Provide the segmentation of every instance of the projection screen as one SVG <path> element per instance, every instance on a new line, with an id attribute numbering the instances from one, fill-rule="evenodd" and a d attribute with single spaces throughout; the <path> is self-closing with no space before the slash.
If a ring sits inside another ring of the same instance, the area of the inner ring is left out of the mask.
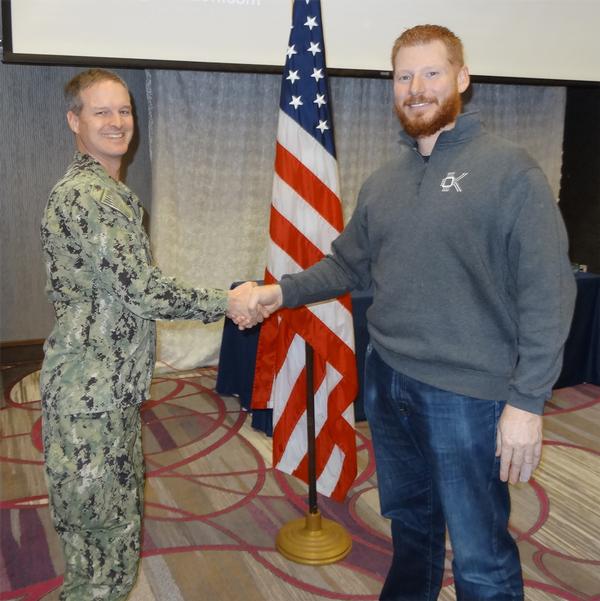
<path id="1" fill-rule="evenodd" d="M 3 0 L 4 62 L 19 62 L 239 70 L 278 71 L 283 63 L 291 19 L 291 0 L 11 0 Z M 438 23 L 448 26 L 463 39 L 467 52 L 467 61 L 472 74 L 484 78 L 547 80 L 559 82 L 600 82 L 600 0 L 321 0 L 328 68 L 333 72 L 387 76 L 390 68 L 389 52 L 394 39 L 406 28 L 419 23 Z"/>

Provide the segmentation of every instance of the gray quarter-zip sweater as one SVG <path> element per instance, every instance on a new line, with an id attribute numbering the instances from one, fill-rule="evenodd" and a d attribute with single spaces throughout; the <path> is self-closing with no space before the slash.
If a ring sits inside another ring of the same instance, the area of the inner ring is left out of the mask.
<path id="1" fill-rule="evenodd" d="M 427 162 L 418 152 L 415 141 L 403 133 L 399 156 L 370 176 L 361 189 L 356 210 L 342 234 L 333 242 L 331 254 L 304 272 L 282 277 L 283 305 L 291 307 L 323 300 L 357 288 L 373 287 L 373 302 L 367 313 L 371 343 L 387 364 L 399 372 L 444 390 L 489 400 L 507 400 L 511 405 L 540 414 L 561 369 L 563 345 L 568 334 L 574 305 L 575 285 L 567 253 L 567 237 L 562 219 L 544 174 L 524 150 L 483 130 L 475 112 L 461 115 L 452 130 L 441 133 Z"/>

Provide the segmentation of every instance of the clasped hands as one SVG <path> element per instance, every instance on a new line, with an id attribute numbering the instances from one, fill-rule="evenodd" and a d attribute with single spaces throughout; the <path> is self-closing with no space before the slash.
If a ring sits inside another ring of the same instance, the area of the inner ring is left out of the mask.
<path id="1" fill-rule="evenodd" d="M 280 307 L 282 303 L 282 292 L 281 287 L 277 284 L 259 286 L 256 282 L 249 281 L 244 283 L 229 291 L 228 296 L 227 315 L 238 327 L 241 330 L 252 327 L 261 322 L 268 317 Z"/>

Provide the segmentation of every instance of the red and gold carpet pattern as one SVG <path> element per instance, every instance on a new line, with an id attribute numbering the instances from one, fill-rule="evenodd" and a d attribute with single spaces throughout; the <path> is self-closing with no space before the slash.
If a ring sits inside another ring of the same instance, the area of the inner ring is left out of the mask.
<path id="1" fill-rule="evenodd" d="M 342 563 L 314 568 L 290 562 L 276 552 L 274 540 L 280 526 L 306 513 L 306 486 L 270 468 L 270 439 L 251 429 L 236 399 L 215 394 L 216 368 L 205 368 L 186 373 L 155 377 L 151 399 L 143 405 L 144 441 L 147 474 L 143 553 L 139 580 L 130 598 L 134 601 L 257 600 L 376 600 L 391 557 L 388 522 L 379 516 L 374 462 L 367 424 L 357 425 L 359 476 L 343 505 L 319 497 L 321 513 L 345 526 L 353 538 L 353 550 Z M 555 391 L 545 419 L 545 444 L 542 464 L 533 481 L 512 488 L 513 512 L 512 531 L 520 547 L 528 601 L 600 601 L 600 386 L 584 385 Z M 5 397 L 0 412 L 0 600 L 47 601 L 57 599 L 63 566 L 60 549 L 49 516 L 42 465 L 38 371 L 22 374 L 16 370 L 3 371 Z M 454 600 L 451 572 L 447 571 L 440 600 Z M 448 568 L 452 556 L 448 548 Z"/>

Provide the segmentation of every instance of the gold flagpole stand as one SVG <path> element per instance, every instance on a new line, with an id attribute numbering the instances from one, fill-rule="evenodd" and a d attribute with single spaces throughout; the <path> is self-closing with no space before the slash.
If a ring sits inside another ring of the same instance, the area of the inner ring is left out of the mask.
<path id="1" fill-rule="evenodd" d="M 351 550 L 352 542 L 350 535 L 342 526 L 331 520 L 322 517 L 317 505 L 314 401 L 313 380 L 313 349 L 306 342 L 307 400 L 308 471 L 309 499 L 309 511 L 306 516 L 287 523 L 280 529 L 276 538 L 276 548 L 286 558 L 299 563 L 313 565 L 324 565 L 339 561 L 346 557 Z"/>
<path id="2" fill-rule="evenodd" d="M 286 558 L 299 563 L 313 565 L 323 565 L 337 562 L 345 558 L 351 550 L 352 544 L 351 538 L 345 529 L 335 522 L 322 517 L 318 509 L 316 513 L 309 512 L 304 518 L 300 518 L 287 523 L 279 530 L 276 540 L 276 548 Z"/>

